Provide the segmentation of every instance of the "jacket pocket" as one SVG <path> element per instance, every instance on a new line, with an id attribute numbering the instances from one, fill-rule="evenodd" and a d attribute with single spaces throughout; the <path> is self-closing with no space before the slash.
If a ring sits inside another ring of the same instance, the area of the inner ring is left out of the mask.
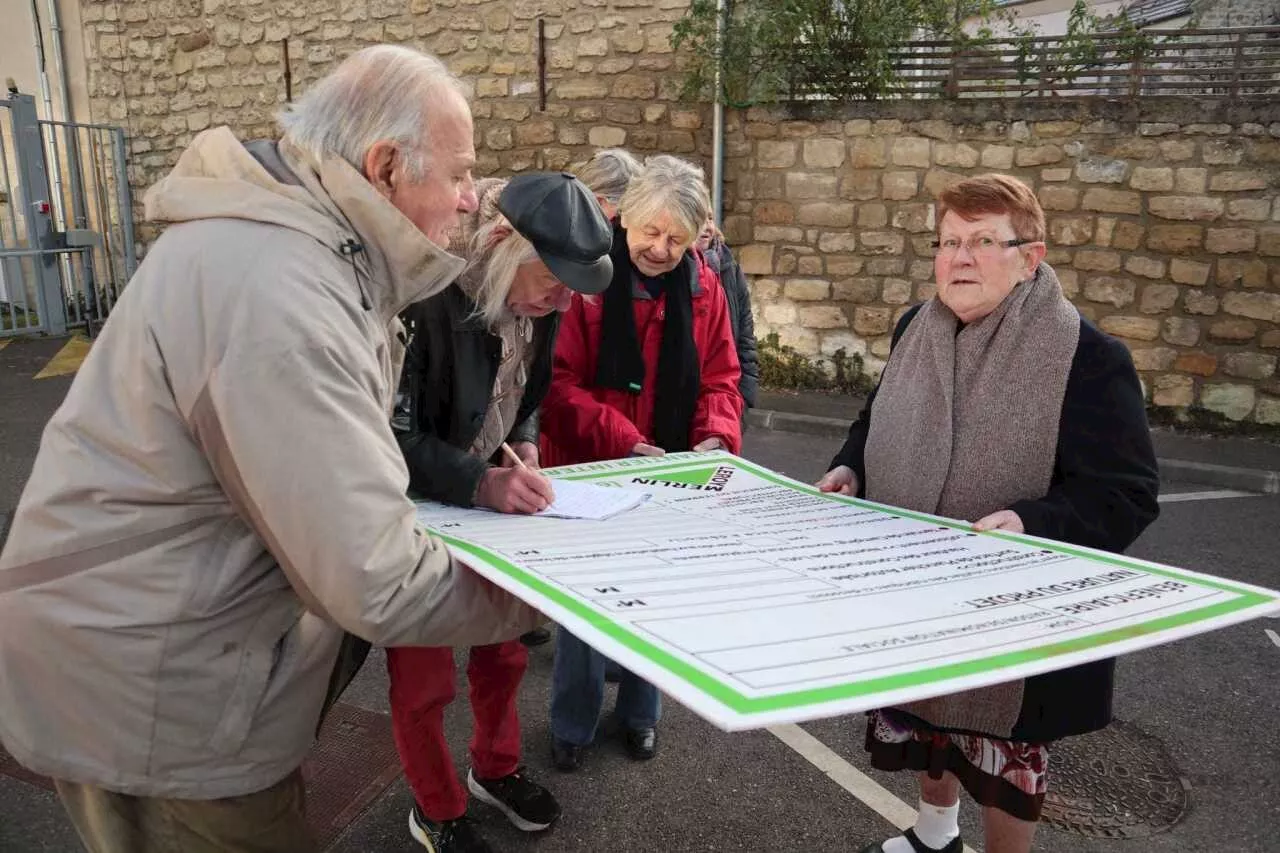
<path id="1" fill-rule="evenodd" d="M 257 711 L 273 677 L 285 678 L 295 666 L 299 644 L 296 632 L 302 613 L 301 605 L 274 603 L 258 618 L 245 638 L 239 666 L 233 681 L 228 685 L 229 691 L 221 716 L 210 737 L 209 748 L 215 755 L 231 755 L 240 751 L 251 732 Z"/>

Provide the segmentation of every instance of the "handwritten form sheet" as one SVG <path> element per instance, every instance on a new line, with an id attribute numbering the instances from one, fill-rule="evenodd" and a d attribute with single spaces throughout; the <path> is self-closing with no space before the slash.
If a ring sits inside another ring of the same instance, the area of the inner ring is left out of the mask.
<path id="1" fill-rule="evenodd" d="M 646 492 L 629 489 L 612 488 L 591 483 L 565 479 L 553 481 L 555 499 L 551 506 L 539 512 L 537 516 L 570 519 L 604 520 L 635 508 L 646 501 L 649 496 Z"/>
<path id="2" fill-rule="evenodd" d="M 1280 593 L 1161 565 L 1008 533 L 974 534 L 965 523 L 826 494 L 724 452 L 620 460 L 546 470 L 558 482 L 570 478 L 653 496 L 637 508 L 603 521 L 504 516 L 432 504 L 420 504 L 419 521 L 442 536 L 465 562 L 723 729 L 735 730 L 838 715 L 1000 682 L 1150 647 L 1280 610 Z"/>

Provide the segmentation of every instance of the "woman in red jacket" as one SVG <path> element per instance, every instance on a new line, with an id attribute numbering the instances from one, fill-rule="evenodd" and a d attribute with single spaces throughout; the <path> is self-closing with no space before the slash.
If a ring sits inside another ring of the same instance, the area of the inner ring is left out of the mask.
<path id="1" fill-rule="evenodd" d="M 660 156 L 648 159 L 620 199 L 612 252 L 614 279 L 603 296 L 589 300 L 576 296 L 562 321 L 555 354 L 552 383 L 542 408 L 543 457 L 546 464 L 565 464 L 680 451 L 739 450 L 742 401 L 738 388 L 740 372 L 724 294 L 714 272 L 690 251 L 711 207 L 701 170 L 675 157 Z M 606 658 L 562 628 L 558 632 L 551 711 L 553 761 L 560 770 L 573 770 L 581 763 L 581 750 L 593 740 L 603 699 Z M 657 749 L 656 724 L 661 710 L 658 689 L 627 671 L 621 676 L 615 713 L 623 726 L 628 754 L 637 761 L 652 758 Z"/>

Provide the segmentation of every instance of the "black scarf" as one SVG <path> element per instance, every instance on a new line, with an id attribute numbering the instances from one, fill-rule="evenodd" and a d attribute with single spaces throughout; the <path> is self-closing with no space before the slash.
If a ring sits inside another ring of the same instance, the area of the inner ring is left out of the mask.
<path id="1" fill-rule="evenodd" d="M 690 449 L 689 433 L 700 389 L 700 362 L 693 333 L 692 290 L 698 267 L 691 251 L 686 252 L 680 263 L 671 271 L 660 277 L 665 298 L 665 316 L 657 368 L 653 437 L 655 444 L 670 453 Z M 633 279 L 636 273 L 630 261 L 625 230 L 616 222 L 612 246 L 613 278 L 603 297 L 602 325 L 595 380 L 597 386 L 640 394 L 646 379 L 646 369 L 637 333 L 633 303 Z"/>

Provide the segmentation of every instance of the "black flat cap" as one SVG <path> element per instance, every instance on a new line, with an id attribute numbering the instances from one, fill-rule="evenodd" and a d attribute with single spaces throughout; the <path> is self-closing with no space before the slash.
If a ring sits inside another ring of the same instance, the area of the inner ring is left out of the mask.
<path id="1" fill-rule="evenodd" d="M 498 198 L 497 207 L 517 231 L 530 241 L 539 256 L 553 274 L 570 289 L 588 295 L 601 293 L 610 285 L 613 269 L 609 255 L 613 238 L 613 232 L 594 196 L 577 178 L 568 173 L 522 173 L 510 179 Z"/>

